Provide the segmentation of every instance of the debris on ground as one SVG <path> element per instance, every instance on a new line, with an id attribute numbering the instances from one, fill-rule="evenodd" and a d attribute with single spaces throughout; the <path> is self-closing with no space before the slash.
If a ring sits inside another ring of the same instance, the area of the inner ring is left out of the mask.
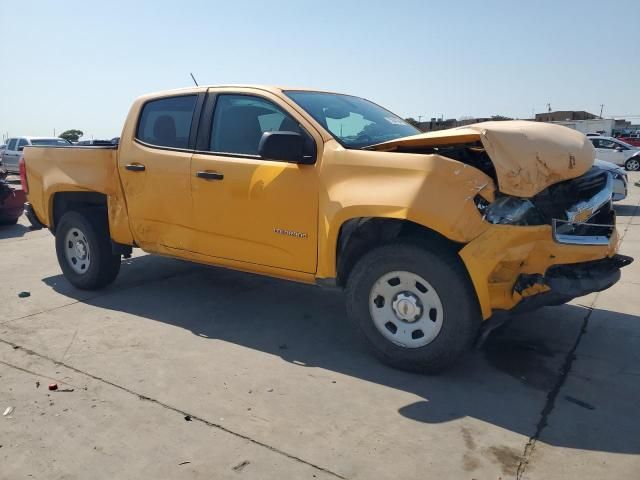
<path id="1" fill-rule="evenodd" d="M 185 421 L 192 421 L 192 417 L 190 415 L 186 415 L 184 418 Z"/>
<path id="2" fill-rule="evenodd" d="M 36 388 L 39 388 L 40 386 L 40 382 L 38 381 L 36 381 Z"/>
<path id="3" fill-rule="evenodd" d="M 8 407 L 7 407 L 3 414 L 3 416 L 7 416 L 11 415 L 12 412 L 13 414 L 14 408 L 15 407 L 10 406 Z"/>
<path id="4" fill-rule="evenodd" d="M 250 464 L 251 463 L 247 460 L 245 460 L 233 467 L 232 466 L 232 470 L 238 472 L 245 468 L 246 466 Z"/>
<path id="5" fill-rule="evenodd" d="M 53 383 L 48 385 L 48 390 L 53 391 L 57 390 L 58 388 L 58 387 L 57 383 Z"/>
<path id="6" fill-rule="evenodd" d="M 179 466 L 187 464 L 189 464 L 192 462 L 188 461 L 184 461 L 186 462 L 182 462 L 178 464 Z"/>
<path id="7" fill-rule="evenodd" d="M 55 392 L 58 393 L 63 393 L 72 392 L 75 390 L 72 388 L 68 388 L 64 389 L 59 389 Z"/>
<path id="8" fill-rule="evenodd" d="M 272 388 L 270 388 L 266 391 L 268 392 L 272 392 L 275 390 Z"/>
<path id="9" fill-rule="evenodd" d="M 23 291 L 18 294 L 19 299 L 20 298 L 25 298 L 30 297 L 31 293 L 27 291 Z"/>

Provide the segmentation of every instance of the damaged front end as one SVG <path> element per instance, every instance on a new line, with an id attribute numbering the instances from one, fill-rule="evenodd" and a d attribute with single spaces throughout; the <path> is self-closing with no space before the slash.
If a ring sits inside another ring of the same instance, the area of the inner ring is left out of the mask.
<path id="1" fill-rule="evenodd" d="M 548 305 L 559 305 L 577 297 L 609 288 L 619 280 L 621 268 L 631 263 L 634 259 L 617 254 L 618 240 L 612 203 L 613 186 L 610 173 L 597 167 L 593 167 L 579 177 L 554 184 L 528 199 L 498 194 L 491 204 L 478 195 L 474 200 L 478 209 L 492 228 L 463 248 L 461 253 L 479 294 L 485 318 L 496 311 L 505 310 L 514 313 L 520 313 Z"/>
<path id="2" fill-rule="evenodd" d="M 613 184 L 610 171 L 594 166 L 595 151 L 589 140 L 580 132 L 556 125 L 538 122 L 509 121 L 505 122 L 488 122 L 398 139 L 371 147 L 376 150 L 436 154 L 453 159 L 480 170 L 492 179 L 497 187 L 495 192 L 480 191 L 471 198 L 488 228 L 465 245 L 459 252 L 476 290 L 483 317 L 487 319 L 497 311 L 521 312 L 545 305 L 557 305 L 586 294 L 608 288 L 620 278 L 620 268 L 631 263 L 632 259 L 617 254 L 619 240 L 615 225 L 615 213 L 612 207 Z"/>

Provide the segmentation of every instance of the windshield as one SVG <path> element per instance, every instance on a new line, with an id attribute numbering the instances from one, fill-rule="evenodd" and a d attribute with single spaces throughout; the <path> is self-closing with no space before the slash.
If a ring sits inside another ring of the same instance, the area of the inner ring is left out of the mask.
<path id="1" fill-rule="evenodd" d="M 400 138 L 421 133 L 421 132 L 394 114 L 373 103 L 359 97 L 321 92 L 297 91 L 288 91 L 284 93 L 293 100 L 323 126 L 345 147 L 357 149 Z"/>
<path id="2" fill-rule="evenodd" d="M 69 142 L 63 139 L 58 138 L 58 139 L 53 138 L 51 139 L 33 139 L 31 140 L 31 144 L 35 146 L 56 146 L 54 145 L 68 146 Z"/>

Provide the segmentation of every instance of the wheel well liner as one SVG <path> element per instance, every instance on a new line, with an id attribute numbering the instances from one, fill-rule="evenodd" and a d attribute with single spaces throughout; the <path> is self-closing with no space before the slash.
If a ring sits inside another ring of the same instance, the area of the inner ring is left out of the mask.
<path id="1" fill-rule="evenodd" d="M 64 213 L 74 210 L 79 210 L 89 208 L 94 208 L 103 209 L 106 216 L 107 212 L 107 195 L 96 192 L 57 192 L 53 198 L 53 203 L 51 225 L 51 231 L 55 234 L 55 229 L 60 219 Z"/>
<path id="2" fill-rule="evenodd" d="M 337 274 L 336 283 L 340 286 L 344 286 L 351 271 L 359 259 L 368 251 L 378 246 L 386 244 L 399 239 L 407 239 L 407 241 L 416 241 L 422 244 L 437 244 L 439 248 L 446 248 L 456 253 L 465 245 L 450 240 L 434 230 L 406 219 L 385 218 L 377 217 L 360 217 L 350 219 L 343 223 L 340 230 L 336 247 L 336 270 Z"/>

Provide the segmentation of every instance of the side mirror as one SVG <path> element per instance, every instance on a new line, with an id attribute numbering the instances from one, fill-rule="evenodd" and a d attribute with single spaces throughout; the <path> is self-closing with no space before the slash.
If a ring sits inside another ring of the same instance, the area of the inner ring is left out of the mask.
<path id="1" fill-rule="evenodd" d="M 619 152 L 622 152 L 623 151 L 623 147 L 619 147 L 621 146 L 615 148 L 615 150 Z"/>
<path id="2" fill-rule="evenodd" d="M 314 156 L 309 156 L 305 155 L 305 142 L 303 137 L 300 133 L 287 131 L 273 131 L 263 133 L 258 148 L 258 152 L 261 157 L 267 159 L 285 161 L 295 163 L 313 163 L 315 160 Z"/>
<path id="3" fill-rule="evenodd" d="M 24 150 L 24 146 L 19 146 L 17 149 L 17 151 L 22 151 Z"/>

